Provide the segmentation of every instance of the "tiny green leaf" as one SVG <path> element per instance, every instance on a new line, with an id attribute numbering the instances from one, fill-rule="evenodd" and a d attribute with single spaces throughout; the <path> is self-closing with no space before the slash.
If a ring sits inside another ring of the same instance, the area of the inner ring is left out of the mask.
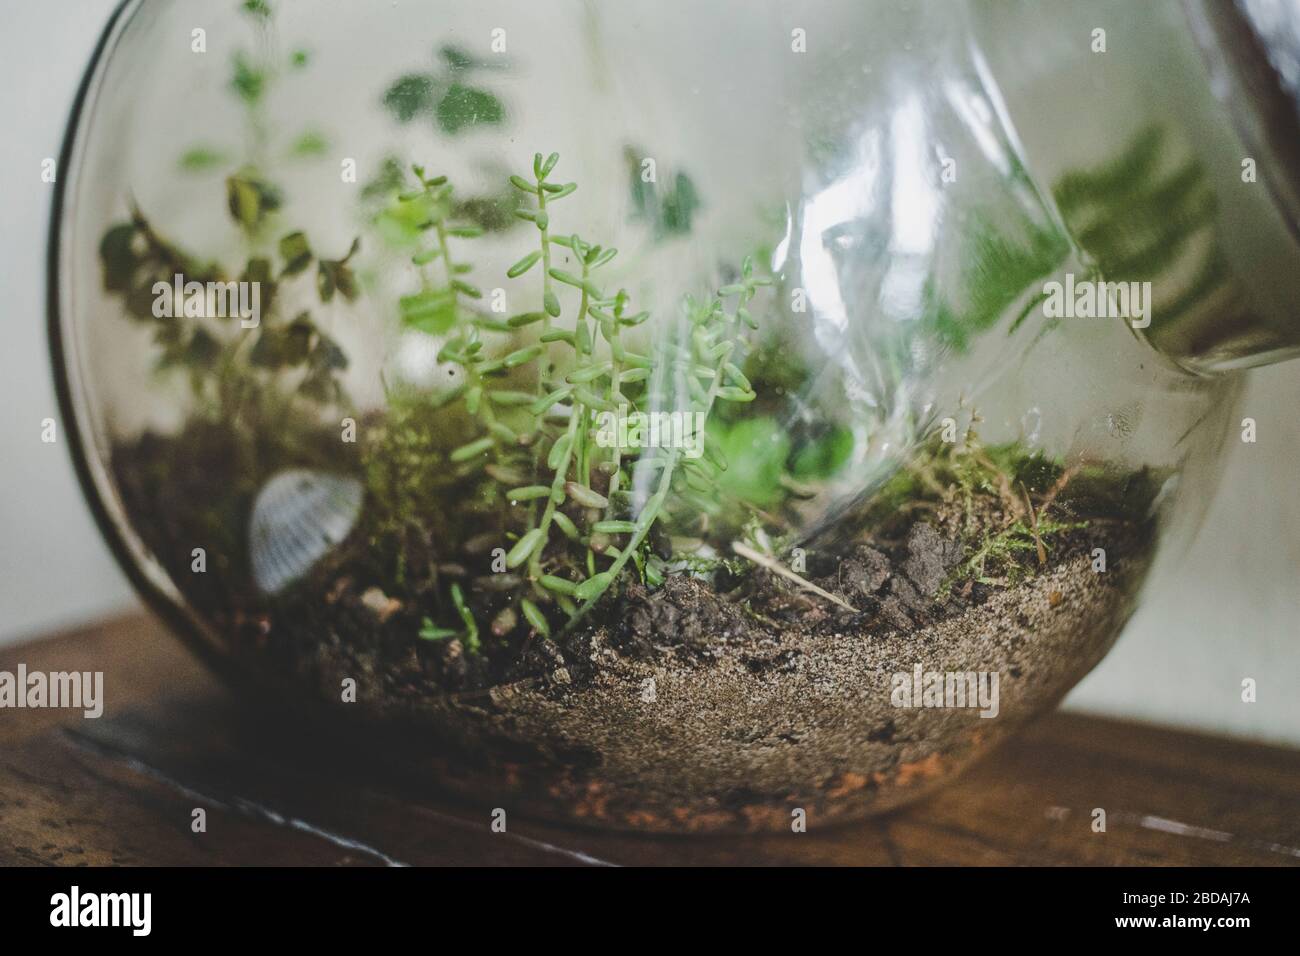
<path id="1" fill-rule="evenodd" d="M 265 90 L 266 80 L 266 73 L 256 66 L 244 51 L 235 53 L 231 87 L 246 104 L 253 105 L 260 100 Z"/>
<path id="2" fill-rule="evenodd" d="M 435 115 L 438 125 L 446 134 L 455 135 L 470 127 L 482 124 L 498 124 L 503 121 L 505 114 L 504 108 L 499 100 L 490 92 L 456 83 L 452 83 L 435 106 Z"/>
<path id="3" fill-rule="evenodd" d="M 717 390 L 717 397 L 723 400 L 741 403 L 745 403 L 753 401 L 757 394 L 748 390 L 731 386 L 725 386 Z"/>
<path id="4" fill-rule="evenodd" d="M 453 72 L 459 72 L 469 70 L 479 65 L 477 59 L 462 48 L 451 44 L 446 44 L 440 48 L 439 55 L 448 65 Z"/>
<path id="5" fill-rule="evenodd" d="M 579 531 L 570 518 L 562 512 L 556 511 L 553 515 L 553 521 L 565 536 L 571 540 L 578 540 L 580 536 Z"/>
<path id="6" fill-rule="evenodd" d="M 509 278 L 515 278 L 526 273 L 540 259 L 541 255 L 540 250 L 534 250 L 520 259 L 506 271 Z"/>
<path id="7" fill-rule="evenodd" d="M 564 484 L 564 489 L 568 497 L 576 503 L 584 507 L 600 509 L 608 507 L 609 502 L 606 497 L 587 487 L 576 482 L 569 481 Z"/>
<path id="8" fill-rule="evenodd" d="M 561 463 L 567 455 L 570 446 L 572 442 L 572 434 L 565 432 L 553 445 L 548 455 L 547 463 L 549 468 L 553 471 L 558 470 Z"/>
<path id="9" fill-rule="evenodd" d="M 227 182 L 227 192 L 228 206 L 232 215 L 245 229 L 252 230 L 259 226 L 268 214 L 280 208 L 282 202 L 280 193 L 277 189 L 248 171 L 228 177 Z"/>
<path id="10" fill-rule="evenodd" d="M 561 594 L 572 595 L 576 589 L 577 585 L 571 581 L 551 575 L 542 575 L 537 582 L 548 590 Z"/>
<path id="11" fill-rule="evenodd" d="M 637 528 L 636 524 L 630 521 L 618 520 L 605 520 L 596 522 L 592 526 L 593 531 L 598 533 L 613 534 L 630 534 L 635 532 Z"/>
<path id="12" fill-rule="evenodd" d="M 403 324 L 427 333 L 437 335 L 446 333 L 456 321 L 455 299 L 443 290 L 426 290 L 415 294 L 403 297 L 398 301 Z"/>
<path id="13" fill-rule="evenodd" d="M 464 462 L 483 454 L 495 444 L 492 437 L 486 436 L 454 449 L 449 456 L 450 460 L 457 463 Z"/>
<path id="14" fill-rule="evenodd" d="M 504 367 L 513 368 L 527 363 L 535 359 L 541 354 L 543 350 L 541 346 L 533 346 L 515 351 L 505 356 L 503 360 Z"/>
<path id="15" fill-rule="evenodd" d="M 428 110 L 431 105 L 434 87 L 434 78 L 427 74 L 408 74 L 395 81 L 384 94 L 383 102 L 401 123 L 408 122 L 420 113 Z"/>
<path id="16" fill-rule="evenodd" d="M 550 628 L 540 609 L 530 599 L 524 598 L 520 602 L 520 606 L 526 620 L 536 631 L 546 637 L 550 637 Z"/>
<path id="17" fill-rule="evenodd" d="M 515 315 L 511 317 L 507 320 L 507 325 L 511 328 L 518 328 L 533 324 L 542 321 L 547 317 L 543 312 L 529 312 Z"/>
<path id="18" fill-rule="evenodd" d="M 575 346 L 580 353 L 588 355 L 592 354 L 593 350 L 593 343 L 591 338 L 590 331 L 586 323 L 582 322 L 577 325 L 575 332 Z"/>
<path id="19" fill-rule="evenodd" d="M 570 372 L 565 376 L 565 380 L 572 384 L 587 384 L 606 374 L 610 371 L 609 363 L 605 364 L 581 367 Z"/>
<path id="20" fill-rule="evenodd" d="M 290 148 L 290 155 L 297 157 L 323 156 L 328 150 L 328 142 L 321 133 L 314 131 L 308 131 L 299 137 Z"/>
<path id="21" fill-rule="evenodd" d="M 561 313 L 560 303 L 553 290 L 547 289 L 544 293 L 544 307 L 546 312 L 553 317 L 559 317 Z"/>
<path id="22" fill-rule="evenodd" d="M 739 367 L 729 362 L 724 365 L 724 370 L 731 381 L 733 383 L 744 391 L 749 392 L 753 391 L 750 381 L 743 373 Z"/>
<path id="23" fill-rule="evenodd" d="M 592 408 L 608 411 L 614 411 L 615 407 L 609 402 L 589 390 L 579 386 L 574 389 L 574 397 L 582 403 Z"/>
<path id="24" fill-rule="evenodd" d="M 506 555 L 506 563 L 508 568 L 513 569 L 523 564 L 544 541 L 545 533 L 542 528 L 533 528 L 519 539 Z"/>
<path id="25" fill-rule="evenodd" d="M 506 492 L 506 497 L 512 501 L 529 501 L 548 497 L 551 492 L 550 486 L 538 485 L 532 485 L 512 489 Z"/>
<path id="26" fill-rule="evenodd" d="M 450 589 L 451 597 L 460 617 L 466 628 L 465 637 L 466 649 L 472 652 L 477 652 L 479 648 L 478 629 L 473 616 L 466 604 L 459 584 L 452 582 Z"/>
<path id="27" fill-rule="evenodd" d="M 194 172 L 206 170 L 223 164 L 228 161 L 228 157 L 220 151 L 204 147 L 194 147 L 182 154 L 179 160 L 180 167 L 184 170 Z"/>
<path id="28" fill-rule="evenodd" d="M 534 401 L 536 395 L 527 392 L 504 390 L 493 390 L 487 393 L 494 404 L 511 407 L 528 405 Z"/>
<path id="29" fill-rule="evenodd" d="M 571 394 L 572 389 L 568 387 L 564 387 L 554 391 L 533 403 L 530 407 L 530 411 L 535 415 L 541 415 L 547 412 L 552 406 L 566 398 Z"/>
<path id="30" fill-rule="evenodd" d="M 454 630 L 436 626 L 429 617 L 424 617 L 422 621 L 422 625 L 418 635 L 421 638 L 427 640 L 441 640 L 456 636 L 457 632 Z"/>
<path id="31" fill-rule="evenodd" d="M 595 598 L 604 592 L 609 586 L 613 579 L 613 575 L 609 572 L 604 572 L 591 577 L 576 587 L 573 596 L 579 600 L 586 601 Z"/>
<path id="32" fill-rule="evenodd" d="M 507 426 L 499 422 L 493 422 L 488 425 L 489 431 L 499 440 L 509 445 L 519 443 L 519 435 Z"/>
<path id="33" fill-rule="evenodd" d="M 293 275 L 300 273 L 312 262 L 312 253 L 304 233 L 300 231 L 296 231 L 285 236 L 280 240 L 279 247 L 280 254 L 285 261 L 284 274 Z"/>

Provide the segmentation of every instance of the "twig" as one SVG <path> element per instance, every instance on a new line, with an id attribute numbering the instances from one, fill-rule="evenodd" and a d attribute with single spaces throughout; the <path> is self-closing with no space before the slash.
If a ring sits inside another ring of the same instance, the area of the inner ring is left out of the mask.
<path id="1" fill-rule="evenodd" d="M 1066 468 L 1046 493 L 1039 508 L 1039 514 L 1045 514 L 1047 509 L 1067 486 L 1074 476 L 1078 474 L 1087 463 L 1086 460 L 1081 460 Z"/>
<path id="2" fill-rule="evenodd" d="M 796 573 L 788 569 L 772 558 L 738 541 L 733 541 L 732 548 L 735 553 L 785 578 L 851 612 L 858 613 L 857 609 L 842 599 L 807 580 Z"/>
<path id="3" fill-rule="evenodd" d="M 1038 530 L 1038 516 L 1033 505 L 1027 488 L 1022 481 L 1021 485 L 1025 498 L 1032 535 L 1035 542 L 1039 566 L 1044 567 L 1047 562 L 1046 551 Z"/>
<path id="4" fill-rule="evenodd" d="M 1012 490 L 1008 476 L 989 459 L 982 451 L 973 452 L 973 456 L 977 462 L 995 474 L 998 482 L 998 493 L 1003 502 L 1004 507 L 1016 517 L 1021 518 L 1025 517 L 1023 506 Z"/>

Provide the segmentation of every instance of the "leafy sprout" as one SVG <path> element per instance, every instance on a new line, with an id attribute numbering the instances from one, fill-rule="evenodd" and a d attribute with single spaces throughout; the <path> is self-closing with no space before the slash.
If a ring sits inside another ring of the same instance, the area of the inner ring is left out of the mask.
<path id="1" fill-rule="evenodd" d="M 695 214 L 701 205 L 699 193 L 692 179 L 684 171 L 676 171 L 663 187 L 646 182 L 642 172 L 643 152 L 629 147 L 623 151 L 627 168 L 633 220 L 646 223 L 656 239 L 689 234 Z"/>
<path id="2" fill-rule="evenodd" d="M 401 76 L 384 93 L 383 102 L 398 121 L 405 124 L 420 118 L 430 118 L 442 132 L 454 136 L 480 125 L 498 125 L 505 120 L 505 108 L 499 99 L 488 90 L 471 82 L 470 75 L 488 69 L 487 65 L 457 47 L 445 45 L 439 52 L 442 67 L 431 71 L 412 73 Z"/>
<path id="3" fill-rule="evenodd" d="M 681 404 L 690 421 L 707 421 L 716 404 L 752 402 L 756 394 L 741 368 L 748 335 L 758 326 L 747 306 L 768 282 L 746 260 L 736 281 L 708 299 L 683 304 L 684 336 L 652 355 L 628 347 L 623 334 L 645 323 L 650 313 L 635 310 L 626 290 L 610 291 L 601 280 L 602 271 L 618 254 L 614 249 L 557 228 L 557 207 L 578 185 L 554 178 L 561 157 L 538 153 L 527 175 L 512 175 L 508 181 L 527 201 L 514 215 L 533 226 L 537 242 L 506 269 L 506 280 L 531 284 L 536 306 L 501 321 L 478 309 L 480 290 L 467 279 L 472 267 L 466 253 L 482 231 L 457 219 L 454 189 L 447 179 L 414 166 L 415 186 L 398 194 L 393 215 L 418 226 L 412 257 L 421 286 L 399 301 L 402 324 L 440 338 L 439 359 L 460 368 L 460 383 L 437 401 L 444 410 L 456 404 L 477 427 L 446 452 L 448 464 L 464 477 L 483 474 L 503 514 L 515 516 L 505 529 L 504 580 L 515 582 L 512 600 L 530 629 L 544 637 L 578 622 L 630 572 L 645 580 L 657 559 L 648 550 L 658 524 L 681 506 L 677 495 L 707 486 L 726 466 L 716 449 L 688 459 L 678 447 L 646 453 L 597 441 L 601 417 Z M 466 603 L 464 594 L 453 604 L 464 625 Z M 639 491 L 636 480 L 649 473 L 654 480 Z M 425 636 L 447 628 L 434 623 Z M 717 444 L 702 433 L 706 447 Z"/>

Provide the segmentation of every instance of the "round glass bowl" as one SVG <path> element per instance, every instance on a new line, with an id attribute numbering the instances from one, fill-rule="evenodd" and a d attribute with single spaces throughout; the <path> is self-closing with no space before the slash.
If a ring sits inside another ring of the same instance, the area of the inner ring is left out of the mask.
<path id="1" fill-rule="evenodd" d="M 1205 501 L 1234 391 L 1229 380 L 1189 373 L 1150 346 L 1140 326 L 1184 291 L 1179 269 L 1102 276 L 1096 260 L 1150 226 L 1112 213 L 1156 192 L 1184 202 L 1175 173 L 1197 162 L 1177 133 L 1143 132 L 1100 160 L 1041 181 L 1027 166 L 1005 105 L 959 8 L 921 3 L 413 4 L 169 3 L 135 0 L 118 10 L 87 74 L 64 151 L 53 250 L 51 338 L 83 483 L 105 533 L 134 582 L 204 657 L 241 687 L 409 769 L 499 805 L 604 826 L 669 831 L 783 828 L 800 814 L 819 824 L 889 808 L 926 791 L 1058 699 L 1105 653 L 1130 613 L 1150 562 Z M 1137 283 L 1127 311 L 1061 310 L 1061 295 L 1120 278 Z M 1213 216 L 1186 222 L 1187 241 L 1213 242 Z M 1143 168 L 1117 180 L 1108 164 L 1129 159 Z M 1098 218 L 1078 228 L 1079 196 Z"/>

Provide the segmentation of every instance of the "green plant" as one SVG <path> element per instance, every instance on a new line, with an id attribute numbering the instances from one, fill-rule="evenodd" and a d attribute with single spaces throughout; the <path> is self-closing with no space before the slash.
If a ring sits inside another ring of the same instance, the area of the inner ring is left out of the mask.
<path id="1" fill-rule="evenodd" d="M 665 342 L 673 360 L 667 369 L 686 383 L 690 412 L 706 423 L 716 401 L 751 402 L 756 394 L 733 358 L 746 328 L 757 328 L 747 307 L 759 287 L 770 284 L 769 278 L 754 276 L 752 260 L 745 260 L 740 282 L 720 288 L 718 297 L 707 303 L 688 303 L 687 315 L 691 325 L 687 343 Z M 684 458 L 681 447 L 674 447 L 658 458 L 659 478 L 654 492 L 644 504 L 634 522 L 618 522 L 616 527 L 595 528 L 630 537 L 609 568 L 588 579 L 574 594 L 584 603 L 570 618 L 570 626 L 590 610 L 610 586 L 631 557 L 638 554 L 655 521 L 668 506 L 674 477 L 681 467 L 688 483 L 693 473 L 707 482 L 726 462 L 706 454 L 694 459 Z M 730 314 L 723 305 L 728 300 L 735 302 Z"/>
<path id="2" fill-rule="evenodd" d="M 510 183 L 532 202 L 515 214 L 535 227 L 538 244 L 507 268 L 507 279 L 528 281 L 539 268 L 538 307 L 501 321 L 478 309 L 479 290 L 462 278 L 471 270 L 450 240 L 475 240 L 482 231 L 455 220 L 452 185 L 414 166 L 417 187 L 399 194 L 396 214 L 428 239 L 417 243 L 411 262 L 420 270 L 421 288 L 400 300 L 403 325 L 444 338 L 438 358 L 462 370 L 461 383 L 436 399 L 442 407 L 459 406 L 477 426 L 477 433 L 446 451 L 447 462 L 467 480 L 482 472 L 482 485 L 514 519 L 507 523 L 503 572 L 518 576 L 513 598 L 529 627 L 545 637 L 552 631 L 550 607 L 568 628 L 579 620 L 631 569 L 644 579 L 653 559 L 647 548 L 657 523 L 677 505 L 671 492 L 706 488 L 726 466 L 706 425 L 717 402 L 751 402 L 756 395 L 741 367 L 746 335 L 758 326 L 747 306 L 768 281 L 746 260 L 736 282 L 723 287 L 713 299 L 684 303 L 681 335 L 663 342 L 654 355 L 630 349 L 623 336 L 648 320 L 647 311 L 633 312 L 626 290 L 608 292 L 599 281 L 600 270 L 618 254 L 615 250 L 554 229 L 554 204 L 576 191 L 576 184 L 550 181 L 560 157 L 535 155 L 530 177 L 510 176 Z M 693 424 L 689 439 L 705 442 L 705 454 L 687 458 L 681 448 L 659 448 L 651 454 L 598 441 L 602 416 L 626 415 L 669 408 Z M 649 491 L 632 488 L 632 470 L 653 475 Z M 432 638 L 448 630 L 430 622 L 421 635 Z M 563 252 L 573 265 L 562 267 L 556 253 Z"/>
<path id="3" fill-rule="evenodd" d="M 643 170 L 644 151 L 629 146 L 623 151 L 628 174 L 631 216 L 633 220 L 645 223 L 657 240 L 690 233 L 694 216 L 702 204 L 695 184 L 687 173 L 678 171 L 660 187 L 647 180 Z"/>
<path id="4" fill-rule="evenodd" d="M 1158 281 L 1184 272 L 1189 278 L 1177 287 L 1181 290 L 1153 310 L 1153 331 L 1176 326 L 1182 314 L 1202 303 L 1231 280 L 1227 257 L 1213 225 L 1219 213 L 1218 201 L 1201 163 L 1192 157 L 1167 170 L 1172 150 L 1165 130 L 1155 124 L 1139 131 L 1125 150 L 1108 163 L 1092 169 L 1070 171 L 1060 178 L 1052 191 L 1058 207 L 1080 246 L 1094 259 L 1098 273 L 1109 279 Z"/>
<path id="5" fill-rule="evenodd" d="M 338 376 L 349 363 L 338 343 L 318 325 L 310 309 L 300 309 L 288 316 L 279 314 L 282 293 L 290 283 L 301 282 L 314 261 L 316 265 L 315 292 L 320 305 L 331 303 L 337 294 L 351 303 L 361 293 L 353 262 L 361 246 L 358 237 L 340 258 L 318 257 L 303 230 L 283 230 L 284 190 L 263 171 L 269 140 L 263 110 L 266 95 L 283 73 L 282 58 L 269 41 L 259 43 L 256 55 L 240 49 L 233 56 L 230 89 L 245 108 L 250 135 L 244 164 L 225 178 L 227 210 L 244 237 L 249 256 L 235 269 L 198 259 L 163 234 L 134 202 L 127 221 L 110 225 L 99 244 L 105 291 L 121 296 L 128 316 L 151 327 L 159 350 L 158 371 L 184 371 L 202 415 L 230 422 L 268 422 L 295 411 L 295 405 L 347 404 Z M 228 287 L 231 282 L 257 285 L 260 317 L 254 329 L 233 329 L 232 315 L 159 314 L 158 304 L 179 276 L 181 283 Z M 219 150 L 195 144 L 182 155 L 180 166 L 187 171 L 202 171 L 231 165 L 232 159 Z M 266 30 L 275 13 L 268 0 L 241 0 L 240 8 L 260 32 Z M 301 156 L 318 154 L 326 145 L 318 133 L 300 134 L 289 152 Z M 288 56 L 287 69 L 296 70 L 308 64 L 307 54 L 299 50 Z"/>
<path id="6" fill-rule="evenodd" d="M 459 47 L 445 44 L 438 52 L 441 67 L 431 71 L 405 74 L 394 82 L 384 94 L 383 103 L 401 123 L 407 123 L 421 117 L 428 117 L 443 133 L 456 135 L 478 125 L 497 125 L 505 120 L 505 108 L 497 97 L 487 89 L 470 81 L 471 75 L 491 70 L 491 65 L 478 59 Z"/>
<path id="7" fill-rule="evenodd" d="M 248 137 L 244 160 L 252 168 L 265 166 L 272 157 L 273 147 L 283 158 L 300 160 L 320 157 L 328 151 L 328 142 L 321 132 L 309 129 L 301 131 L 285 144 L 275 140 L 273 127 L 266 115 L 266 104 L 269 97 L 285 76 L 305 69 L 311 60 L 306 50 L 296 49 L 285 55 L 273 41 L 271 31 L 276 11 L 268 0 L 240 0 L 240 12 L 246 15 L 259 35 L 253 51 L 240 47 L 231 56 L 231 72 L 227 87 L 243 108 Z M 200 142 L 187 148 L 178 159 L 178 168 L 189 173 L 200 173 L 233 166 L 237 160 L 223 148 Z"/>
<path id="8" fill-rule="evenodd" d="M 1052 549 L 1071 533 L 1091 526 L 1095 521 L 1146 521 L 1160 488 L 1160 476 L 1143 471 L 1120 478 L 1098 465 L 1081 462 L 1070 467 L 1018 442 L 986 446 L 972 429 L 960 446 L 940 440 L 938 433 L 922 444 L 908 465 L 898 470 L 868 501 L 855 521 L 886 537 L 902 532 L 914 521 L 916 512 L 932 509 L 937 501 L 961 502 L 966 516 L 959 532 L 965 537 L 980 529 L 966 544 L 963 556 L 939 587 L 936 598 L 942 600 L 960 582 L 1014 585 L 1046 566 Z M 1003 517 L 991 524 L 988 509 Z"/>
<path id="9" fill-rule="evenodd" d="M 133 207 L 128 221 L 111 226 L 100 241 L 104 290 L 121 297 L 129 318 L 151 327 L 159 352 L 158 371 L 185 371 L 194 395 L 209 415 L 233 421 L 256 412 L 273 421 L 275 408 L 287 400 L 279 391 L 290 373 L 294 375 L 293 393 L 316 403 L 347 402 L 337 376 L 347 367 L 347 359 L 336 342 L 317 325 L 310 310 L 304 309 L 287 318 L 278 313 L 284 285 L 301 280 L 312 262 L 318 264 L 314 288 L 320 303 L 329 303 L 337 293 L 350 302 L 360 294 L 351 262 L 361 246 L 357 239 L 340 259 L 318 258 L 302 231 L 287 232 L 278 243 L 279 266 L 274 256 L 252 254 L 237 273 L 218 264 L 203 262 L 160 233 L 140 208 Z M 237 329 L 239 318 L 228 311 L 224 316 L 194 315 L 176 309 L 174 314 L 160 314 L 159 302 L 168 299 L 178 275 L 184 284 L 228 286 L 232 282 L 257 283 L 261 317 L 256 329 Z M 231 213 L 238 221 L 245 211 L 243 206 L 232 204 Z"/>

